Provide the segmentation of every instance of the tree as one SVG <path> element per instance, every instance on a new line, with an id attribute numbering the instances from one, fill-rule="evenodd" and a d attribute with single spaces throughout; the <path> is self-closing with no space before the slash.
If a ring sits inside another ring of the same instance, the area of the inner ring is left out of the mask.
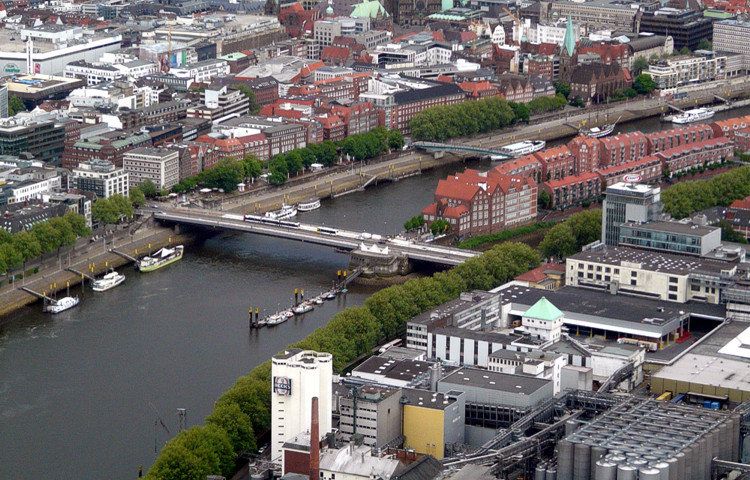
<path id="1" fill-rule="evenodd" d="M 577 249 L 577 242 L 573 232 L 567 222 L 565 222 L 554 226 L 545 236 L 539 246 L 540 251 L 544 257 L 549 257 L 564 258 L 575 253 Z"/>
<path id="2" fill-rule="evenodd" d="M 57 231 L 58 239 L 58 248 L 70 246 L 74 244 L 77 238 L 77 237 L 70 223 L 61 217 L 56 217 L 46 221 Z"/>
<path id="3" fill-rule="evenodd" d="M 108 225 L 117 224 L 120 219 L 120 211 L 118 205 L 112 201 L 111 197 L 97 200 L 92 207 L 92 217 L 103 225 Z"/>
<path id="4" fill-rule="evenodd" d="M 260 112 L 261 108 L 256 104 L 255 99 L 254 92 L 248 87 L 242 84 L 238 84 L 233 87 L 238 90 L 248 98 L 249 102 L 249 115 L 256 115 Z"/>
<path id="5" fill-rule="evenodd" d="M 262 174 L 263 168 L 260 162 L 256 156 L 251 154 L 249 154 L 244 156 L 242 160 L 242 164 L 244 168 L 244 173 L 245 177 L 257 178 Z"/>
<path id="6" fill-rule="evenodd" d="M 145 197 L 152 198 L 156 197 L 158 193 L 158 187 L 149 179 L 144 180 L 138 187 L 145 196 Z"/>
<path id="7" fill-rule="evenodd" d="M 549 194 L 546 190 L 541 190 L 538 196 L 538 204 L 543 207 L 541 208 L 548 209 L 551 204 L 551 198 Z"/>
<path id="8" fill-rule="evenodd" d="M 685 46 L 681 48 L 679 52 L 680 55 L 689 55 L 693 52 L 686 46 Z"/>
<path id="9" fill-rule="evenodd" d="M 598 209 L 591 209 L 573 215 L 565 222 L 570 228 L 576 240 L 578 252 L 583 246 L 601 239 L 602 217 L 602 211 Z"/>
<path id="10" fill-rule="evenodd" d="M 235 452 L 246 452 L 255 451 L 257 448 L 254 431 L 250 417 L 241 410 L 238 404 L 234 403 L 226 403 L 218 405 L 206 419 L 206 425 L 214 425 L 222 429 L 226 432 L 229 439 Z"/>
<path id="11" fill-rule="evenodd" d="M 418 228 L 424 225 L 425 223 L 423 216 L 419 215 L 414 217 L 413 217 L 404 223 L 404 227 L 406 231 Z"/>
<path id="12" fill-rule="evenodd" d="M 11 96 L 8 100 L 8 112 L 10 117 L 11 117 L 20 112 L 26 111 L 27 109 L 23 101 L 19 98 L 15 96 Z"/>
<path id="13" fill-rule="evenodd" d="M 86 224 L 86 219 L 81 215 L 71 212 L 67 212 L 63 217 L 70 225 L 73 230 L 74 234 L 78 237 L 83 237 L 89 235 L 90 231 Z"/>
<path id="14" fill-rule="evenodd" d="M 564 84 L 559 82 L 555 82 L 554 85 L 557 94 L 561 94 L 567 99 L 572 90 L 570 86 L 571 85 Z"/>
<path id="15" fill-rule="evenodd" d="M 388 147 L 393 150 L 399 150 L 403 148 L 405 144 L 404 138 L 400 131 L 395 130 L 388 133 Z"/>
<path id="16" fill-rule="evenodd" d="M 637 93 L 643 95 L 651 93 L 652 91 L 656 89 L 656 84 L 650 75 L 646 74 L 641 74 L 636 77 L 633 86 Z"/>
<path id="17" fill-rule="evenodd" d="M 578 97 L 577 97 L 570 101 L 570 105 L 576 107 L 582 108 L 585 107 L 585 103 L 582 98 Z"/>
<path id="18" fill-rule="evenodd" d="M 647 59 L 642 56 L 638 56 L 634 61 L 632 70 L 638 73 L 639 74 L 643 71 L 649 68 L 649 63 Z"/>
<path id="19" fill-rule="evenodd" d="M 146 202 L 146 198 L 143 192 L 140 187 L 135 186 L 130 189 L 129 194 L 129 198 L 133 206 L 136 208 L 143 206 Z"/>
<path id="20" fill-rule="evenodd" d="M 37 238 L 33 235 L 25 231 L 20 231 L 13 236 L 12 245 L 16 252 L 22 256 L 24 267 L 26 262 L 39 256 L 40 256 L 42 251 L 41 246 Z"/>
<path id="21" fill-rule="evenodd" d="M 629 88 L 624 91 L 624 95 L 629 98 L 635 98 L 638 94 L 635 89 L 631 88 Z"/>
<path id="22" fill-rule="evenodd" d="M 118 214 L 118 221 L 123 218 L 129 218 L 133 216 L 134 210 L 132 204 L 129 199 L 120 194 L 112 194 L 108 199 L 115 208 Z"/>
<path id="23" fill-rule="evenodd" d="M 1 245 L 0 246 L 0 258 L 4 264 L 5 270 L 2 270 L 2 272 L 6 272 L 7 270 L 11 270 L 23 264 L 24 261 L 21 253 L 17 251 L 11 243 L 6 243 Z"/>
<path id="24" fill-rule="evenodd" d="M 41 253 L 47 253 L 55 251 L 61 246 L 59 232 L 48 222 L 44 222 L 38 223 L 31 228 L 30 232 L 38 241 L 41 249 Z"/>
<path id="25" fill-rule="evenodd" d="M 698 50 L 707 50 L 711 51 L 713 49 L 712 44 L 712 42 L 705 38 L 702 38 L 698 45 Z"/>
<path id="26" fill-rule="evenodd" d="M 523 103 L 513 102 L 509 102 L 509 106 L 510 106 L 514 114 L 514 122 L 518 122 L 523 121 L 528 122 L 530 115 L 530 110 L 528 106 Z"/>
<path id="27" fill-rule="evenodd" d="M 214 167 L 201 173 L 200 179 L 203 185 L 209 188 L 215 188 L 222 189 L 226 192 L 231 192 L 237 189 L 237 185 L 243 181 L 245 177 L 245 166 L 240 162 L 232 158 L 225 158 L 217 163 Z"/>
<path id="28" fill-rule="evenodd" d="M 716 225 L 721 228 L 721 240 L 723 241 L 739 243 L 744 244 L 748 244 L 748 241 L 745 236 L 733 229 L 733 228 L 730 222 L 724 221 L 722 220 Z"/>
<path id="29" fill-rule="evenodd" d="M 447 233 L 450 229 L 450 222 L 440 219 L 433 222 L 430 226 L 430 230 L 432 234 L 436 236 L 443 233 Z"/>

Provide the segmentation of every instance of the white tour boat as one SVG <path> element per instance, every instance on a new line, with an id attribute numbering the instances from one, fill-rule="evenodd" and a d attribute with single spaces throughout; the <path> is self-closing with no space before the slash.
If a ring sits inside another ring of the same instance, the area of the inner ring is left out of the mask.
<path id="1" fill-rule="evenodd" d="M 308 312 L 313 310 L 313 304 L 310 302 L 304 302 L 293 308 L 294 315 L 295 314 L 300 315 Z"/>
<path id="2" fill-rule="evenodd" d="M 283 220 L 297 216 L 297 208 L 294 206 L 284 205 L 281 209 L 265 213 L 265 217 L 277 220 Z"/>
<path id="3" fill-rule="evenodd" d="M 301 212 L 305 212 L 314 210 L 320 208 L 321 203 L 319 198 L 314 198 L 301 202 L 297 203 L 297 210 Z"/>
<path id="4" fill-rule="evenodd" d="M 95 281 L 92 285 L 92 289 L 96 292 L 103 292 L 107 290 L 111 289 L 123 283 L 126 277 L 124 275 L 120 274 L 115 271 L 113 271 L 103 276 L 101 279 Z"/>
<path id="5" fill-rule="evenodd" d="M 269 327 L 278 325 L 286 321 L 290 318 L 286 316 L 285 312 L 281 312 L 270 316 L 265 319 L 265 325 Z"/>
<path id="6" fill-rule="evenodd" d="M 688 110 L 679 115 L 675 115 L 672 119 L 672 123 L 677 124 L 686 124 L 706 120 L 712 118 L 715 114 L 715 112 L 709 109 L 705 108 L 697 108 Z"/>
<path id="7" fill-rule="evenodd" d="M 504 146 L 500 148 L 500 151 L 512 156 L 514 158 L 518 158 L 533 153 L 537 152 L 545 148 L 546 143 L 543 139 L 538 141 L 525 141 Z"/>
<path id="8" fill-rule="evenodd" d="M 78 297 L 64 297 L 47 306 L 45 312 L 53 314 L 57 314 L 74 307 L 79 304 L 80 301 Z"/>

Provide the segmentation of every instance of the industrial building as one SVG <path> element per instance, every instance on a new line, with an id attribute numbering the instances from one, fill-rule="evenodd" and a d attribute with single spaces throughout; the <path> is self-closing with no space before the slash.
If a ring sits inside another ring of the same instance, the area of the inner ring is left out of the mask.
<path id="1" fill-rule="evenodd" d="M 464 428 L 465 394 L 461 391 L 448 390 L 442 393 L 411 389 L 402 389 L 404 447 L 413 449 L 417 452 L 431 455 L 439 460 L 443 458 L 446 447 L 464 445 Z"/>
<path id="2" fill-rule="evenodd" d="M 312 419 L 311 398 L 319 397 L 320 425 L 321 437 L 331 430 L 331 416 L 332 354 L 296 349 L 290 349 L 272 357 L 272 383 L 271 414 L 271 461 L 281 462 L 283 444 L 298 434 L 309 430 Z"/>
<path id="3" fill-rule="evenodd" d="M 558 480 L 613 480 L 617 479 L 642 480 L 677 479 L 710 480 L 712 458 L 737 462 L 740 454 L 740 419 L 736 416 L 731 416 L 725 412 L 706 409 L 697 410 L 686 406 L 640 398 L 631 398 L 616 407 L 588 422 L 568 421 L 567 437 L 558 443 L 557 465 L 545 471 L 556 470 Z M 546 468 L 537 466 L 537 472 Z"/>

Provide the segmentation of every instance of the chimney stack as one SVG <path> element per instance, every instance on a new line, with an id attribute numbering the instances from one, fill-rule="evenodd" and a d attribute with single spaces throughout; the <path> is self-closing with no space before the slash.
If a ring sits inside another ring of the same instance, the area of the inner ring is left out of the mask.
<path id="1" fill-rule="evenodd" d="M 318 480 L 320 476 L 320 446 L 319 423 L 319 416 L 318 397 L 313 397 L 312 400 L 311 426 L 310 435 L 310 465 L 309 480 Z"/>

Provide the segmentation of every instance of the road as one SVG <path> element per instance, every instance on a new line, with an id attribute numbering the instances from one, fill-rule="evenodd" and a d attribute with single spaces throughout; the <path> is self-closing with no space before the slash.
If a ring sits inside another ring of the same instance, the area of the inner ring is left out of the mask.
<path id="1" fill-rule="evenodd" d="M 281 226 L 245 221 L 243 215 L 231 214 L 208 214 L 203 212 L 183 211 L 164 211 L 154 214 L 157 220 L 251 233 L 322 245 L 351 251 L 364 247 L 371 248 L 375 246 L 383 253 L 405 256 L 411 259 L 447 265 L 457 265 L 479 254 L 478 252 L 414 241 L 402 237 L 389 238 L 377 234 L 363 233 L 297 222 L 292 219 L 288 220 L 288 226 Z"/>

